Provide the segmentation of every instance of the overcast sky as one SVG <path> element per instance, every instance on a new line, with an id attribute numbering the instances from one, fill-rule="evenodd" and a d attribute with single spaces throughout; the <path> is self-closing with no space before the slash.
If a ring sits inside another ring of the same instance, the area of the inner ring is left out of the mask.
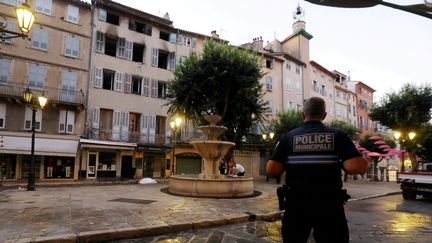
<path id="1" fill-rule="evenodd" d="M 333 8 L 315 5 L 302 0 L 146 0 L 116 0 L 121 3 L 155 15 L 163 16 L 167 11 L 175 27 L 198 33 L 209 35 L 212 30 L 216 30 L 220 37 L 236 45 L 252 41 L 253 38 L 262 36 L 265 43 L 274 39 L 282 40 L 292 33 L 293 14 L 299 3 L 305 12 L 306 29 L 313 37 L 310 43 L 310 58 L 330 70 L 337 70 L 346 74 L 350 73 L 352 80 L 362 81 L 376 90 L 375 101 L 379 100 L 384 94 L 392 90 L 397 91 L 403 83 L 423 84 L 432 82 L 432 20 L 423 17 L 382 6 L 370 8 L 356 9 Z M 401 4 L 423 3 L 423 0 L 388 0 L 389 2 Z"/>

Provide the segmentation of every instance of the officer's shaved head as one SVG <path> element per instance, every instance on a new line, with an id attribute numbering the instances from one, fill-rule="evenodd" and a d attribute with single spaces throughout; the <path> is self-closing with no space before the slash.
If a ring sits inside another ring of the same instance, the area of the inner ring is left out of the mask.
<path id="1" fill-rule="evenodd" d="M 306 100 L 305 100 L 303 108 L 303 115 L 305 120 L 322 120 L 325 118 L 326 114 L 326 105 L 324 99 L 323 99 L 319 97 L 312 97 Z"/>

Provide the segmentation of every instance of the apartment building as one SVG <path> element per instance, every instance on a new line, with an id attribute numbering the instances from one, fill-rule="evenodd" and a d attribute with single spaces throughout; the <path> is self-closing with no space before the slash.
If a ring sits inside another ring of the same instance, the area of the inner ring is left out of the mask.
<path id="1" fill-rule="evenodd" d="M 0 179 L 24 179 L 28 177 L 31 149 L 32 110 L 24 102 L 22 92 L 28 88 L 33 92 L 33 97 L 43 94 L 48 98 L 48 102 L 44 109 L 36 111 L 35 162 L 35 178 L 40 179 L 78 179 L 79 156 L 78 147 L 79 139 L 84 130 L 85 104 L 85 96 L 88 72 L 88 61 L 90 38 L 90 7 L 87 3 L 77 0 L 29 0 L 28 3 L 34 11 L 36 19 L 30 34 L 31 41 L 19 38 L 0 41 L 0 135 L 1 139 L 0 154 Z M 23 1 L 17 0 L 0 0 L 0 14 L 5 17 L 9 30 L 19 31 L 14 12 L 14 8 L 21 5 Z"/>
<path id="2" fill-rule="evenodd" d="M 105 178 L 132 178 L 136 176 L 156 177 L 171 173 L 171 163 L 166 161 L 171 159 L 172 135 L 170 124 L 171 118 L 167 116 L 167 108 L 165 98 L 168 81 L 173 78 L 173 72 L 178 62 L 192 50 L 201 51 L 206 36 L 173 27 L 173 23 L 166 14 L 163 18 L 111 1 L 105 1 L 97 4 L 94 11 L 93 48 L 91 69 L 92 77 L 89 86 L 87 124 L 84 138 L 80 140 L 80 144 L 82 159 L 80 170 L 83 176 L 88 179 Z M 191 132 L 189 123 L 182 127 L 182 132 L 186 138 Z M 193 156 L 194 168 L 200 168 L 202 162 L 198 156 Z M 181 173 L 183 167 L 180 158 L 177 162 L 177 173 Z M 189 156 L 187 156 L 183 161 L 189 161 Z"/>
<path id="3" fill-rule="evenodd" d="M 336 75 L 319 64 L 315 61 L 311 61 L 310 64 L 310 90 L 309 95 L 305 98 L 314 97 L 312 96 L 324 98 L 326 105 L 327 115 L 324 122 L 329 122 L 336 118 L 335 110 L 334 85 L 334 80 L 336 79 Z"/>
<path id="4" fill-rule="evenodd" d="M 341 72 L 334 70 L 333 72 L 336 76 L 335 84 L 334 86 L 335 90 L 334 101 L 335 119 L 344 121 L 356 127 L 357 126 L 356 117 L 356 94 L 348 88 L 348 83 L 349 77 Z"/>
<path id="5" fill-rule="evenodd" d="M 364 136 L 367 132 L 374 132 L 374 125 L 373 121 L 369 117 L 370 110 L 373 104 L 373 94 L 375 90 L 361 81 L 348 81 L 348 88 L 355 92 L 357 97 L 356 99 L 357 113 L 357 124 L 360 131 L 360 136 Z"/>

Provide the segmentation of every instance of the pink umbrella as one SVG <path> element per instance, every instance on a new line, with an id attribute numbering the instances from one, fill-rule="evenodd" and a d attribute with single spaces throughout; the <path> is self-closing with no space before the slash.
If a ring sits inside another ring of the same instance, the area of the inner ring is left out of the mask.
<path id="1" fill-rule="evenodd" d="M 382 145 L 386 144 L 386 142 L 381 140 L 377 141 L 373 143 L 377 145 Z"/>
<path id="2" fill-rule="evenodd" d="M 386 144 L 382 144 L 384 145 L 381 145 L 377 148 L 383 149 L 390 148 L 390 146 Z"/>
<path id="3" fill-rule="evenodd" d="M 382 150 L 387 152 L 391 151 L 395 151 L 391 148 L 386 148 Z"/>
<path id="4" fill-rule="evenodd" d="M 383 157 L 383 155 L 379 153 L 375 152 L 370 152 L 366 154 L 367 156 L 372 157 Z"/>
<path id="5" fill-rule="evenodd" d="M 381 139 L 381 137 L 377 135 L 372 135 L 374 136 L 369 137 L 369 140 L 377 140 Z"/>
<path id="6" fill-rule="evenodd" d="M 362 147 L 361 147 L 356 148 L 360 151 L 365 151 L 366 149 Z"/>

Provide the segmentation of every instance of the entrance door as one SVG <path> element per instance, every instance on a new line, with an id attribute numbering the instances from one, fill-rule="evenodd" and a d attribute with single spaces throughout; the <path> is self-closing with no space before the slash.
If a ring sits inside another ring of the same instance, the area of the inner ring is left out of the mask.
<path id="1" fill-rule="evenodd" d="M 96 152 L 90 152 L 89 154 L 88 152 L 88 157 L 87 162 L 88 160 L 87 171 L 87 179 L 95 179 L 97 175 L 96 172 L 97 174 L 96 170 L 98 162 L 98 153 Z"/>
<path id="2" fill-rule="evenodd" d="M 132 156 L 122 156 L 121 174 L 121 178 L 123 178 L 132 179 L 134 176 L 134 170 L 132 167 Z"/>
<path id="3" fill-rule="evenodd" d="M 176 174 L 197 174 L 201 173 L 201 157 L 195 156 L 185 156 L 180 155 L 176 156 Z"/>
<path id="4" fill-rule="evenodd" d="M 144 169 L 143 176 L 146 177 L 152 178 L 153 176 L 154 158 L 153 156 L 144 156 L 144 162 L 143 167 Z"/>

